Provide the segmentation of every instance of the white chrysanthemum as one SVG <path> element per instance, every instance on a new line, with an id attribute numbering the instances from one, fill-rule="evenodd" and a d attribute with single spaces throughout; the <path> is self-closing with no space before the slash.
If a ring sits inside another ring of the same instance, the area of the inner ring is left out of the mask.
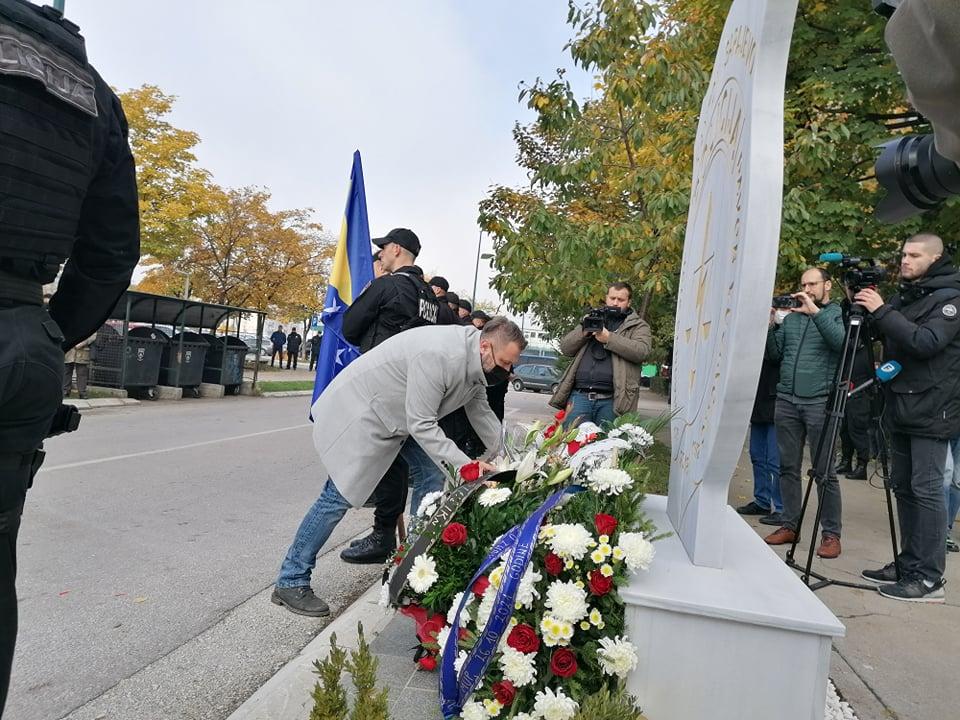
<path id="1" fill-rule="evenodd" d="M 495 487 L 484 490 L 478 497 L 478 502 L 481 506 L 490 507 L 503 503 L 512 495 L 512 491 L 508 488 L 504 487 Z"/>
<path id="2" fill-rule="evenodd" d="M 643 570 L 648 570 L 654 558 L 655 550 L 652 543 L 646 539 L 643 533 L 629 532 L 620 534 L 618 545 L 623 551 L 626 564 L 632 571 Z"/>
<path id="3" fill-rule="evenodd" d="M 582 559 L 591 547 L 595 547 L 596 543 L 591 534 L 582 524 L 558 524 L 550 526 L 551 531 L 546 540 L 552 551 L 559 556 L 565 558 Z"/>
<path id="4" fill-rule="evenodd" d="M 552 615 L 558 619 L 570 623 L 575 623 L 582 619 L 589 611 L 586 599 L 586 591 L 573 582 L 564 582 L 557 580 L 550 584 L 546 592 L 545 607 L 552 611 Z"/>
<path id="5" fill-rule="evenodd" d="M 496 568 L 488 574 L 488 579 L 491 585 L 495 588 L 499 588 L 505 571 L 505 562 L 501 562 Z"/>
<path id="6" fill-rule="evenodd" d="M 559 687 L 556 691 L 546 688 L 536 694 L 534 705 L 536 716 L 545 720 L 571 720 L 579 709 L 578 703 L 564 694 L 563 690 Z"/>
<path id="7" fill-rule="evenodd" d="M 389 582 L 382 583 L 378 600 L 378 606 L 386 608 L 390 606 Z"/>
<path id="8" fill-rule="evenodd" d="M 437 637 L 437 642 L 439 646 L 438 654 L 442 657 L 443 652 L 452 629 L 451 625 L 447 625 L 438 632 Z"/>
<path id="9" fill-rule="evenodd" d="M 461 669 L 463 665 L 466 661 L 468 657 L 467 651 L 461 650 L 458 654 L 458 656 L 454 663 L 455 672 L 459 674 Z"/>
<path id="10" fill-rule="evenodd" d="M 491 584 L 484 594 L 478 607 L 476 617 L 476 624 L 479 633 L 486 625 L 494 607 L 497 593 L 496 588 Z"/>
<path id="11" fill-rule="evenodd" d="M 503 707 L 501 703 L 495 699 L 486 699 L 482 702 L 488 717 L 498 717 Z"/>
<path id="12" fill-rule="evenodd" d="M 532 609 L 534 600 L 540 598 L 540 594 L 536 589 L 536 585 L 544 578 L 540 573 L 535 571 L 531 562 L 528 566 L 520 582 L 516 598 L 516 603 L 528 609 Z"/>
<path id="13" fill-rule="evenodd" d="M 545 615 L 542 619 L 540 625 L 541 632 L 544 643 L 547 647 L 563 646 L 568 645 L 573 635 L 573 628 L 572 624 L 558 619 L 550 615 Z"/>
<path id="14" fill-rule="evenodd" d="M 603 620 L 602 615 L 598 609 L 595 608 L 590 611 L 589 618 L 589 623 L 597 627 Z"/>
<path id="15" fill-rule="evenodd" d="M 500 657 L 499 662 L 504 678 L 510 681 L 514 686 L 519 687 L 531 684 L 536 680 L 535 653 L 526 654 L 508 646 L 503 651 Z"/>
<path id="16" fill-rule="evenodd" d="M 451 606 L 447 614 L 447 623 L 452 626 L 455 615 L 463 598 L 464 593 L 460 592 L 453 598 Z M 460 625 L 465 627 L 469 619 L 469 614 L 468 610 L 474 600 L 474 594 L 470 592 L 463 610 L 460 617 Z"/>
<path id="17" fill-rule="evenodd" d="M 432 492 L 423 497 L 420 505 L 415 514 L 419 517 L 430 517 L 436 510 L 439 505 L 439 501 L 443 496 L 443 490 Z"/>
<path id="18" fill-rule="evenodd" d="M 638 658 L 635 648 L 632 643 L 622 637 L 605 637 L 600 640 L 600 647 L 597 651 L 597 656 L 604 673 L 624 678 L 637 666 Z"/>
<path id="19" fill-rule="evenodd" d="M 463 720 L 487 720 L 488 716 L 486 711 L 482 703 L 475 701 L 468 701 L 463 707 L 461 715 Z"/>
<path id="20" fill-rule="evenodd" d="M 604 493 L 610 495 L 618 495 L 633 483 L 633 480 L 627 472 L 618 468 L 601 468 L 593 469 L 588 475 L 587 480 L 587 484 L 598 493 Z"/>
<path id="21" fill-rule="evenodd" d="M 431 556 L 424 554 L 416 557 L 412 566 L 409 576 L 409 583 L 411 588 L 416 592 L 422 594 L 428 591 L 439 577 L 436 571 L 436 564 Z"/>
<path id="22" fill-rule="evenodd" d="M 534 716 L 528 713 L 524 712 L 520 712 L 514 716 L 514 720 L 538 720 Z"/>
<path id="23" fill-rule="evenodd" d="M 601 427 L 591 422 L 587 421 L 577 426 L 577 431 L 576 442 L 581 443 L 590 435 L 596 435 L 603 432 Z"/>
<path id="24" fill-rule="evenodd" d="M 606 556 L 600 549 L 595 549 L 591 554 L 591 560 L 596 564 L 601 564 L 605 562 Z"/>
<path id="25" fill-rule="evenodd" d="M 602 564 L 600 568 L 601 575 L 605 577 L 612 577 L 614 573 L 613 567 L 609 564 Z"/>

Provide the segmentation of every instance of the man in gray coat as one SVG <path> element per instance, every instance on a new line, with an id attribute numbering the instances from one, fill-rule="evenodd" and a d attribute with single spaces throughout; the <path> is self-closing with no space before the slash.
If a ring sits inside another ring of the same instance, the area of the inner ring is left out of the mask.
<path id="1" fill-rule="evenodd" d="M 349 507 L 362 507 L 382 477 L 394 468 L 405 474 L 405 465 L 398 455 L 406 439 L 411 436 L 437 465 L 458 469 L 472 461 L 438 428 L 437 419 L 462 407 L 485 446 L 495 452 L 499 447 L 501 425 L 487 403 L 486 387 L 504 381 L 527 343 L 517 325 L 501 317 L 492 319 L 481 332 L 471 326 L 431 326 L 412 329 L 392 337 L 355 360 L 336 377 L 312 406 L 314 443 L 328 476 L 322 493 L 305 516 L 283 562 L 271 600 L 298 614 L 317 616 L 329 615 L 328 605 L 314 594 L 309 584 L 318 553 Z M 479 460 L 482 472 L 493 470 L 493 466 Z"/>

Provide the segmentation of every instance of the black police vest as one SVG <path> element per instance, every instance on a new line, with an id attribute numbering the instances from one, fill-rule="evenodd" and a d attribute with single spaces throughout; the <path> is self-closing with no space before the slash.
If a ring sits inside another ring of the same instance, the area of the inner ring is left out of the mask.
<path id="1" fill-rule="evenodd" d="M 87 62 L 82 38 L 75 31 L 75 27 L 49 8 L 40 9 L 15 0 L 0 0 L 0 183 L 0 269 L 43 282 L 52 282 L 60 266 L 70 254 L 81 215 L 82 206 L 94 169 L 94 150 L 98 113 L 95 76 Z"/>
<path id="2" fill-rule="evenodd" d="M 406 277 L 414 286 L 417 297 L 417 313 L 408 320 L 400 327 L 399 332 L 411 328 L 438 324 L 439 302 L 434 293 L 420 276 L 400 271 L 393 274 L 397 277 Z"/>

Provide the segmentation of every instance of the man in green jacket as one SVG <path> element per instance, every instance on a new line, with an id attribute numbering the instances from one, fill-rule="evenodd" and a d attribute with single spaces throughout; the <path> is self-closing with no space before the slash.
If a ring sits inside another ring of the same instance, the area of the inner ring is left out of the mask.
<path id="1" fill-rule="evenodd" d="M 560 353 L 574 358 L 559 382 L 557 390 L 551 399 L 550 405 L 567 411 L 566 425 L 587 421 L 598 424 L 611 423 L 617 416 L 637 410 L 641 368 L 641 363 L 649 353 L 651 344 L 650 326 L 630 308 L 632 289 L 627 282 L 616 282 L 609 286 L 602 312 L 594 311 L 593 315 L 603 315 L 603 327 L 598 330 L 585 329 L 581 323 L 560 340 Z"/>
<path id="2" fill-rule="evenodd" d="M 814 462 L 821 432 L 830 430 L 825 426 L 827 404 L 845 337 L 845 329 L 840 305 L 830 302 L 831 283 L 828 273 L 820 268 L 809 268 L 801 277 L 802 292 L 793 294 L 802 304 L 784 317 L 782 324 L 775 323 L 773 310 L 767 338 L 767 356 L 781 363 L 775 417 L 778 447 L 780 455 L 780 484 L 783 503 L 783 526 L 764 539 L 770 546 L 791 543 L 798 538 L 802 496 L 801 473 L 804 443 L 808 443 L 811 462 Z M 833 448 L 824 448 L 820 455 L 818 495 L 822 509 L 821 524 L 823 535 L 817 553 L 821 558 L 835 558 L 841 553 L 841 495 L 835 472 Z"/>

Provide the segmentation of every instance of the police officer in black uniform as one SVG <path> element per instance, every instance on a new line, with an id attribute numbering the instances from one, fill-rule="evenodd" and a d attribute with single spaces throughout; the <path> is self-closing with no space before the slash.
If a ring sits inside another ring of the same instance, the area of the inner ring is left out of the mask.
<path id="1" fill-rule="evenodd" d="M 51 7 L 39 8 L 24 0 L 0 0 L 0 715 L 5 704 L 17 630 L 16 574 L 16 543 L 25 496 L 43 459 L 42 440 L 51 434 L 74 427 L 79 417 L 61 408 L 64 352 L 97 330 L 127 287 L 139 256 L 138 208 L 134 161 L 127 140 L 127 125 L 119 100 L 87 61 L 84 42 L 76 27 Z M 63 261 L 67 262 L 48 310 L 43 305 L 42 284 L 54 282 Z"/>
<path id="2" fill-rule="evenodd" d="M 440 317 L 440 304 L 435 293 L 424 280 L 422 270 L 413 263 L 422 248 L 418 237 L 410 229 L 398 228 L 373 241 L 380 249 L 380 261 L 387 274 L 374 280 L 344 313 L 343 336 L 365 352 L 400 332 L 415 327 L 438 324 Z M 342 552 L 340 557 L 347 562 L 365 564 L 381 563 L 394 551 L 396 524 L 407 502 L 408 478 L 424 473 L 434 473 L 439 471 L 418 445 L 411 440 L 405 444 L 399 456 L 381 480 L 374 494 L 376 507 L 373 532 Z"/>

